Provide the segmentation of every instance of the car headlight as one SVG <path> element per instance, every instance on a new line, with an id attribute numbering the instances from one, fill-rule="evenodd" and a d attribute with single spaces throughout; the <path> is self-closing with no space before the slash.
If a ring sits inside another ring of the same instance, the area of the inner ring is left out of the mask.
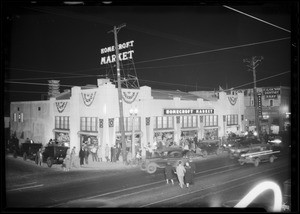
<path id="1" fill-rule="evenodd" d="M 278 144 L 282 142 L 280 139 L 276 139 L 270 142 Z"/>
<path id="2" fill-rule="evenodd" d="M 239 148 L 237 151 L 238 153 L 242 151 L 240 150 Z"/>
<path id="3" fill-rule="evenodd" d="M 241 157 L 245 157 L 245 154 L 242 154 Z"/>
<path id="4" fill-rule="evenodd" d="M 233 145 L 229 144 L 228 143 L 228 147 L 231 147 Z"/>

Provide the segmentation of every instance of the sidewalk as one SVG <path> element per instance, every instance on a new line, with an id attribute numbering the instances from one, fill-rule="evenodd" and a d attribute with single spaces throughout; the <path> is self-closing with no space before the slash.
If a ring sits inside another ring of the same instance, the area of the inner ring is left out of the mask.
<path id="1" fill-rule="evenodd" d="M 127 165 L 120 161 L 116 162 L 94 162 L 89 157 L 89 161 L 87 165 L 86 164 L 82 166 L 79 165 L 79 159 L 75 160 L 76 166 L 77 167 L 72 167 L 70 171 L 77 171 L 92 170 L 106 171 L 127 170 L 131 170 L 138 169 L 141 167 L 138 165 Z M 227 152 L 224 152 L 218 155 L 209 155 L 205 158 L 201 157 L 202 156 L 193 158 L 194 161 L 197 162 L 215 158 L 227 156 Z M 61 164 L 54 164 L 49 168 L 45 162 L 42 167 L 46 168 L 54 170 L 63 170 Z M 12 154 L 8 154 L 5 156 L 12 158 L 13 158 Z M 23 157 L 17 157 L 18 160 L 23 161 Z M 31 160 L 26 160 L 32 162 L 32 164 L 37 165 Z"/>

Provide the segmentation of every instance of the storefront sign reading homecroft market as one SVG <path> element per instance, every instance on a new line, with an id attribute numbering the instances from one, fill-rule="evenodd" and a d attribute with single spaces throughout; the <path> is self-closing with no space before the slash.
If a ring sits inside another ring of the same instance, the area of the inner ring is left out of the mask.
<path id="1" fill-rule="evenodd" d="M 164 115 L 176 115 L 193 114 L 214 114 L 214 109 L 164 109 Z"/>
<path id="2" fill-rule="evenodd" d="M 101 54 L 108 54 L 105 56 L 101 57 L 101 61 L 100 64 L 107 64 L 112 63 L 116 61 L 116 56 L 115 54 L 111 55 L 108 55 L 111 51 L 112 52 L 115 53 L 115 46 L 109 46 L 111 47 L 106 47 L 101 49 Z M 118 55 L 120 61 L 123 61 L 134 58 L 132 56 L 134 52 L 134 50 L 128 50 L 130 51 L 121 52 L 119 53 L 119 57 Z M 126 42 L 118 45 L 119 51 L 133 47 L 133 45 L 134 41 L 132 40 L 133 41 Z"/>

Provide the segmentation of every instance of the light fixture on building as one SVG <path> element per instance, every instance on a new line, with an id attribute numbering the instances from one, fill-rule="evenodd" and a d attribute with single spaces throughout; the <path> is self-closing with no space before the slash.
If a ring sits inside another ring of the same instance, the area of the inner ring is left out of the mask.
<path id="1" fill-rule="evenodd" d="M 265 114 L 263 115 L 263 119 L 269 119 L 269 115 Z"/>

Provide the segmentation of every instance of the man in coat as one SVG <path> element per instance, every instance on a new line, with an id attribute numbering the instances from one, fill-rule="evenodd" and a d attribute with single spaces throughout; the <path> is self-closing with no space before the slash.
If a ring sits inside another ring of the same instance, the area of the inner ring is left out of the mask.
<path id="1" fill-rule="evenodd" d="M 174 177 L 174 170 L 173 166 L 171 166 L 170 162 L 168 162 L 166 167 L 165 168 L 165 174 L 166 182 L 168 185 L 169 181 L 170 180 L 172 184 L 173 186 L 174 184 L 174 179 L 173 181 Z"/>
<path id="2" fill-rule="evenodd" d="M 82 146 L 79 153 L 80 162 L 80 166 L 83 166 L 84 164 L 84 160 L 85 156 L 84 147 Z"/>
<path id="3" fill-rule="evenodd" d="M 190 158 L 188 163 L 189 163 L 190 168 L 191 166 L 192 178 L 192 182 L 189 184 L 193 184 L 193 180 L 194 176 L 196 173 L 196 166 L 192 159 Z"/>

